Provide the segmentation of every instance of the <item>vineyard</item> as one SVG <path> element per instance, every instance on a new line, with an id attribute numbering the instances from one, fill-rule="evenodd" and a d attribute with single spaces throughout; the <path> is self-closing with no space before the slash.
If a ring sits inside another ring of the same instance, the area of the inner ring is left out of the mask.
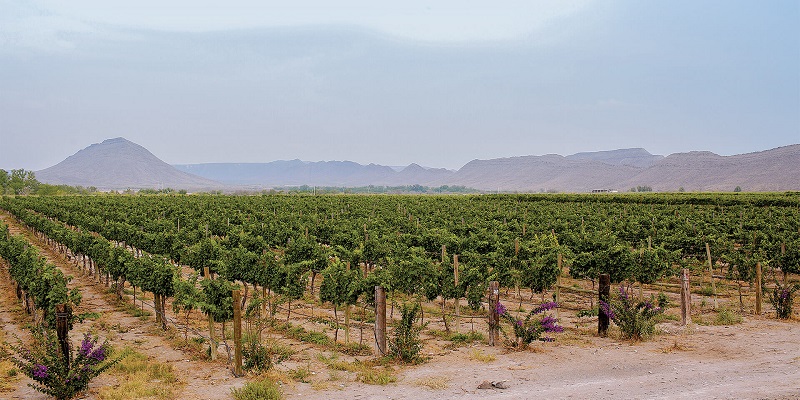
<path id="1" fill-rule="evenodd" d="M 758 270 L 766 294 L 797 282 L 800 271 L 800 194 L 644 194 L 614 195 L 470 195 L 448 196 L 350 195 L 274 195 L 252 196 L 195 195 L 126 195 L 2 197 L 0 208 L 32 231 L 36 237 L 68 258 L 78 271 L 93 278 L 120 299 L 130 297 L 134 305 L 151 302 L 158 327 L 177 330 L 187 342 L 202 343 L 208 357 L 232 364 L 230 331 L 235 312 L 244 314 L 246 342 L 266 343 L 268 338 L 283 338 L 307 346 L 358 358 L 381 356 L 389 350 L 376 341 L 382 299 L 376 299 L 376 286 L 386 292 L 390 331 L 399 329 L 410 304 L 422 304 L 420 318 L 413 321 L 423 333 L 425 353 L 466 343 L 484 343 L 490 327 L 488 289 L 491 282 L 498 282 L 500 301 L 521 316 L 552 300 L 559 304 L 556 313 L 562 320 L 585 321 L 597 316 L 597 285 L 600 274 L 608 274 L 613 286 L 629 288 L 641 298 L 659 295 L 676 303 L 680 270 L 689 269 L 699 311 L 725 308 L 749 315 L 762 309 L 754 288 Z M 37 321 L 53 321 L 56 303 L 80 304 L 80 292 L 67 290 L 64 274 L 41 260 L 24 239 L 9 234 L 4 224 L 0 256 L 6 260 L 18 294 Z M 763 315 L 775 318 L 782 311 L 770 306 L 767 295 Z M 572 336 L 594 335 L 577 324 Z M 246 352 L 245 365 L 253 365 L 256 352 Z M 507 339 L 513 327 L 500 328 Z M 362 370 L 355 379 L 369 381 Z"/>

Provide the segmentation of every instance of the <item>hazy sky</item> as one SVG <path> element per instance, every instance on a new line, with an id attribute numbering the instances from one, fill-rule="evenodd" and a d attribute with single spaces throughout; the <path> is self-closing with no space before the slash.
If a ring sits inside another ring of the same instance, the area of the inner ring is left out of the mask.
<path id="1" fill-rule="evenodd" d="M 482 1 L 454 0 L 385 2 L 367 1 L 154 1 L 34 1 L 0 0 L 0 168 L 44 169 L 91 144 L 121 136 L 140 144 L 168 163 L 235 162 L 267 162 L 280 159 L 341 160 L 390 165 L 418 164 L 455 169 L 474 159 L 643 147 L 656 155 L 703 149 L 726 155 L 762 150 L 800 142 L 800 3 L 796 1 Z"/>

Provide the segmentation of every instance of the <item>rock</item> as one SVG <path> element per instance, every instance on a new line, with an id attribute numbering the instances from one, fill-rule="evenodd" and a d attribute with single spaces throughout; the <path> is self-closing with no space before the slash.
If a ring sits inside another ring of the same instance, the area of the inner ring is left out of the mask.
<path id="1" fill-rule="evenodd" d="M 507 381 L 501 381 L 499 382 L 493 382 L 492 385 L 493 386 L 496 388 L 501 389 L 508 389 L 510 386 Z"/>
<path id="2" fill-rule="evenodd" d="M 484 380 L 481 384 L 479 384 L 477 388 L 480 389 L 491 389 L 494 387 L 493 384 L 488 381 Z"/>

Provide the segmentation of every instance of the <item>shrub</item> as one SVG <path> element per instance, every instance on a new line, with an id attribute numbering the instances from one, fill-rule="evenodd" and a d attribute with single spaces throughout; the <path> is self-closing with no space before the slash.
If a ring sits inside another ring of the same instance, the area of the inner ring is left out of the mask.
<path id="1" fill-rule="evenodd" d="M 400 360 L 407 363 L 415 363 L 421 361 L 419 354 L 422 348 L 422 343 L 418 336 L 422 328 L 414 324 L 419 315 L 421 309 L 419 304 L 414 303 L 412 304 L 403 304 L 401 311 L 401 320 L 395 325 L 394 338 L 389 342 L 390 354 Z"/>
<path id="2" fill-rule="evenodd" d="M 249 382 L 241 388 L 235 389 L 237 388 L 232 389 L 231 394 L 235 400 L 278 400 L 282 398 L 282 393 L 277 384 L 267 379 L 259 381 Z"/>
<path id="3" fill-rule="evenodd" d="M 106 341 L 98 346 L 96 337 L 92 338 L 90 334 L 85 334 L 80 346 L 69 362 L 63 358 L 56 333 L 51 330 L 33 332 L 34 341 L 30 349 L 24 348 L 21 344 L 9 346 L 13 352 L 10 356 L 11 361 L 16 365 L 21 372 L 35 381 L 28 385 L 40 392 L 54 397 L 58 399 L 72 399 L 81 392 L 87 389 L 90 381 L 120 361 L 127 354 L 125 353 L 113 360 L 107 360 L 111 348 Z"/>
<path id="4" fill-rule="evenodd" d="M 554 339 L 548 336 L 542 336 L 546 333 L 557 333 L 563 331 L 563 327 L 558 325 L 556 319 L 549 315 L 544 315 L 545 312 L 557 307 L 556 302 L 548 302 L 540 305 L 527 314 L 523 320 L 518 319 L 512 316 L 501 303 L 498 302 L 496 307 L 499 317 L 511 324 L 516 340 L 511 344 L 514 346 L 524 347 L 535 341 L 553 341 Z"/>
<path id="5" fill-rule="evenodd" d="M 245 370 L 265 371 L 282 362 L 289 358 L 294 353 L 289 347 L 281 345 L 277 343 L 270 343 L 266 345 L 262 344 L 256 338 L 247 341 L 243 347 L 242 353 L 245 359 L 243 366 Z"/>
<path id="6" fill-rule="evenodd" d="M 621 286 L 618 293 L 610 299 L 610 303 L 600 302 L 600 310 L 612 320 L 620 329 L 624 338 L 634 340 L 641 340 L 653 335 L 655 332 L 655 326 L 659 321 L 664 312 L 664 308 L 660 307 L 654 305 L 652 300 L 642 301 L 638 302 L 634 301 L 624 286 Z"/>
<path id="7" fill-rule="evenodd" d="M 794 292 L 800 289 L 800 285 L 797 284 L 793 285 L 782 285 L 776 281 L 776 286 L 770 294 L 770 302 L 776 310 L 776 315 L 778 319 L 789 319 L 792 314 L 793 296 Z"/>

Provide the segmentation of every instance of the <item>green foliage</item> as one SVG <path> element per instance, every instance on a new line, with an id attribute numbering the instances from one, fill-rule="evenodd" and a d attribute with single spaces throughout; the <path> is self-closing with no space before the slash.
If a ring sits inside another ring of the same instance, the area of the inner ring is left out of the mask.
<path id="1" fill-rule="evenodd" d="M 256 338 L 245 341 L 242 352 L 244 358 L 243 369 L 250 371 L 262 372 L 270 369 L 274 366 L 286 360 L 294 353 L 292 349 L 286 346 L 281 345 L 277 342 L 271 341 L 266 345 L 262 344 Z"/>
<path id="2" fill-rule="evenodd" d="M 401 309 L 401 319 L 396 323 L 393 337 L 389 342 L 389 354 L 405 363 L 416 363 L 421 361 L 420 352 L 422 349 L 422 343 L 419 337 L 422 327 L 415 324 L 421 310 L 419 303 L 404 303 Z"/>
<path id="3" fill-rule="evenodd" d="M 235 400 L 279 400 L 283 398 L 283 394 L 280 388 L 276 383 L 269 379 L 267 378 L 261 380 L 252 382 L 247 382 L 242 388 L 235 388 L 230 391 Z"/>
<path id="4" fill-rule="evenodd" d="M 620 328 L 623 338 L 633 340 L 644 340 L 655 334 L 655 326 L 660 321 L 665 310 L 655 305 L 652 299 L 644 301 L 636 301 L 630 293 L 624 286 L 620 286 L 619 291 L 613 295 L 609 303 L 600 302 L 600 310 L 605 314 Z"/>
<path id="5" fill-rule="evenodd" d="M 237 287 L 232 283 L 223 279 L 203 279 L 200 283 L 202 290 L 202 301 L 200 304 L 201 309 L 204 314 L 213 316 L 215 322 L 230 321 L 233 317 L 233 304 L 232 291 Z"/>

